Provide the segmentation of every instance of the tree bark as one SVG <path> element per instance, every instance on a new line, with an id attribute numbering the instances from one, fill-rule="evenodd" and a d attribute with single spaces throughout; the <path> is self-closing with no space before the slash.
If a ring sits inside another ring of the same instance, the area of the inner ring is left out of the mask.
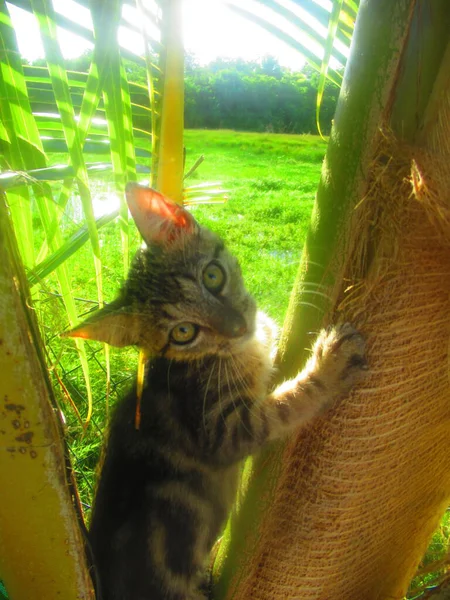
<path id="1" fill-rule="evenodd" d="M 3 195 L 0 195 L 0 438 L 0 486 L 1 490 L 0 517 L 0 575 L 12 600 L 42 599 L 51 600 L 92 600 L 95 596 L 87 569 L 80 523 L 81 516 L 75 510 L 68 478 L 68 465 L 64 450 L 61 427 L 56 415 L 56 410 L 42 349 L 42 344 L 32 309 L 29 304 L 30 295 Z"/>
<path id="2" fill-rule="evenodd" d="M 280 344 L 279 365 L 283 377 L 294 376 L 306 359 L 302 349 L 311 345 L 311 332 L 339 318 L 356 322 L 368 339 L 371 374 L 358 391 L 298 437 L 269 450 L 246 466 L 243 488 L 245 494 L 228 525 L 214 563 L 215 599 L 266 599 L 327 600 L 335 598 L 374 600 L 402 598 L 450 496 L 450 481 L 444 466 L 450 458 L 446 382 L 450 307 L 446 291 L 450 283 L 445 264 L 448 246 L 445 176 L 435 170 L 434 154 L 440 166 L 445 163 L 443 150 L 428 145 L 432 134 L 423 132 L 433 98 L 447 98 L 443 73 L 450 28 L 448 3 L 429 0 L 367 0 L 362 2 L 308 235 Z M 422 199 L 422 183 L 428 191 L 436 185 L 437 202 Z M 417 277 L 428 287 L 429 298 L 414 288 Z M 419 475 L 427 480 L 432 492 L 425 497 Z M 422 358 L 430 357 L 427 387 Z M 426 324 L 419 322 L 412 332 L 418 314 L 427 314 Z M 438 111 L 437 123 L 447 123 L 443 113 Z M 416 393 L 420 382 L 422 398 Z"/>

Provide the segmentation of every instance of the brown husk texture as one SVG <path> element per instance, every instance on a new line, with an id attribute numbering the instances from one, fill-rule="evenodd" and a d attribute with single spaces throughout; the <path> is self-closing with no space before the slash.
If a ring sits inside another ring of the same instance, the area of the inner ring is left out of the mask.
<path id="1" fill-rule="evenodd" d="M 271 508 L 255 538 L 261 540 L 241 572 L 247 573 L 239 586 L 230 585 L 229 598 L 244 600 L 379 600 L 402 599 L 450 498 L 450 410 L 449 377 L 450 305 L 450 166 L 426 151 L 401 145 L 390 133 L 380 132 L 377 152 L 372 165 L 368 191 L 354 211 L 350 233 L 341 242 L 348 258 L 342 268 L 344 286 L 338 295 L 335 317 L 355 323 L 367 337 L 370 372 L 358 389 L 312 427 L 286 446 L 282 472 Z"/>

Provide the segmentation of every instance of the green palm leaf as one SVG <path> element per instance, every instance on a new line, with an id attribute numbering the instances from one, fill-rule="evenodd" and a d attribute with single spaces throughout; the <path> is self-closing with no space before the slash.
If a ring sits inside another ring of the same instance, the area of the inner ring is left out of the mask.
<path id="1" fill-rule="evenodd" d="M 97 42 L 91 69 L 96 68 L 102 78 L 104 103 L 111 147 L 111 155 L 116 184 L 121 200 L 120 220 L 122 233 L 123 267 L 125 277 L 128 270 L 129 257 L 128 242 L 128 210 L 124 197 L 124 193 L 126 181 L 135 179 L 136 167 L 136 161 L 133 143 L 132 121 L 129 86 L 121 60 L 120 51 L 115 39 L 120 18 L 121 0 L 112 2 L 106 1 L 93 3 L 91 11 Z"/>
<path id="2" fill-rule="evenodd" d="M 0 6 L 0 119 L 4 131 L 2 146 L 4 156 L 7 163 L 11 168 L 23 171 L 29 168 L 37 168 L 45 165 L 45 158 L 37 127 L 33 118 L 25 84 L 19 51 L 6 3 L 2 0 Z M 32 265 L 34 258 L 33 245 L 29 243 L 33 236 L 30 195 L 28 188 L 24 187 L 17 193 L 10 194 L 9 198 L 10 208 L 14 225 L 17 229 L 23 232 L 23 236 L 19 241 L 22 256 L 26 265 Z"/>
<path id="3" fill-rule="evenodd" d="M 319 133 L 322 136 L 320 125 L 320 110 L 328 72 L 330 60 L 333 54 L 334 44 L 340 21 L 340 17 L 344 1 L 345 0 L 336 0 L 333 4 L 328 27 L 328 34 L 324 49 L 324 54 L 321 67 L 317 93 L 316 110 L 316 122 Z"/>
<path id="4" fill-rule="evenodd" d="M 56 251 L 39 263 L 31 270 L 27 274 L 28 280 L 30 287 L 38 284 L 50 274 L 63 264 L 89 240 L 89 233 L 87 225 L 83 225 L 68 239 L 59 245 Z M 96 220 L 96 226 L 98 230 L 102 227 L 108 224 L 118 217 L 119 213 L 117 210 L 109 214 L 103 216 Z"/>
<path id="5" fill-rule="evenodd" d="M 32 0 L 32 6 L 40 26 L 42 39 L 46 54 L 48 67 L 56 102 L 58 108 L 71 161 L 76 173 L 76 179 L 85 216 L 89 231 L 94 257 L 99 302 L 103 302 L 100 250 L 88 180 L 81 142 L 76 121 L 70 94 L 67 75 L 64 66 L 64 61 L 58 44 L 53 6 L 48 0 Z"/>

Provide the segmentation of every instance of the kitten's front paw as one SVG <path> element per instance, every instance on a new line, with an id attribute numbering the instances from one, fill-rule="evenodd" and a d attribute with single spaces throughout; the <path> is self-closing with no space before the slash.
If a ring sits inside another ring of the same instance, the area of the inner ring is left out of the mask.
<path id="1" fill-rule="evenodd" d="M 362 373 L 368 369 L 365 353 L 365 341 L 362 335 L 349 323 L 345 323 L 321 332 L 313 349 L 314 370 L 334 397 L 339 396 L 349 391 Z"/>

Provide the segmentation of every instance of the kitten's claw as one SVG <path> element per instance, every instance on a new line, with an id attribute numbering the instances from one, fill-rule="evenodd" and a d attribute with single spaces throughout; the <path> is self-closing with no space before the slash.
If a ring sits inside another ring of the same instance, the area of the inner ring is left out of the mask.
<path id="1" fill-rule="evenodd" d="M 327 387 L 332 390 L 334 396 L 339 396 L 349 391 L 357 380 L 368 367 L 365 351 L 366 344 L 362 335 L 349 323 L 345 323 L 321 332 L 315 345 L 313 354 L 317 365 L 321 373 L 321 378 L 327 382 Z"/>

